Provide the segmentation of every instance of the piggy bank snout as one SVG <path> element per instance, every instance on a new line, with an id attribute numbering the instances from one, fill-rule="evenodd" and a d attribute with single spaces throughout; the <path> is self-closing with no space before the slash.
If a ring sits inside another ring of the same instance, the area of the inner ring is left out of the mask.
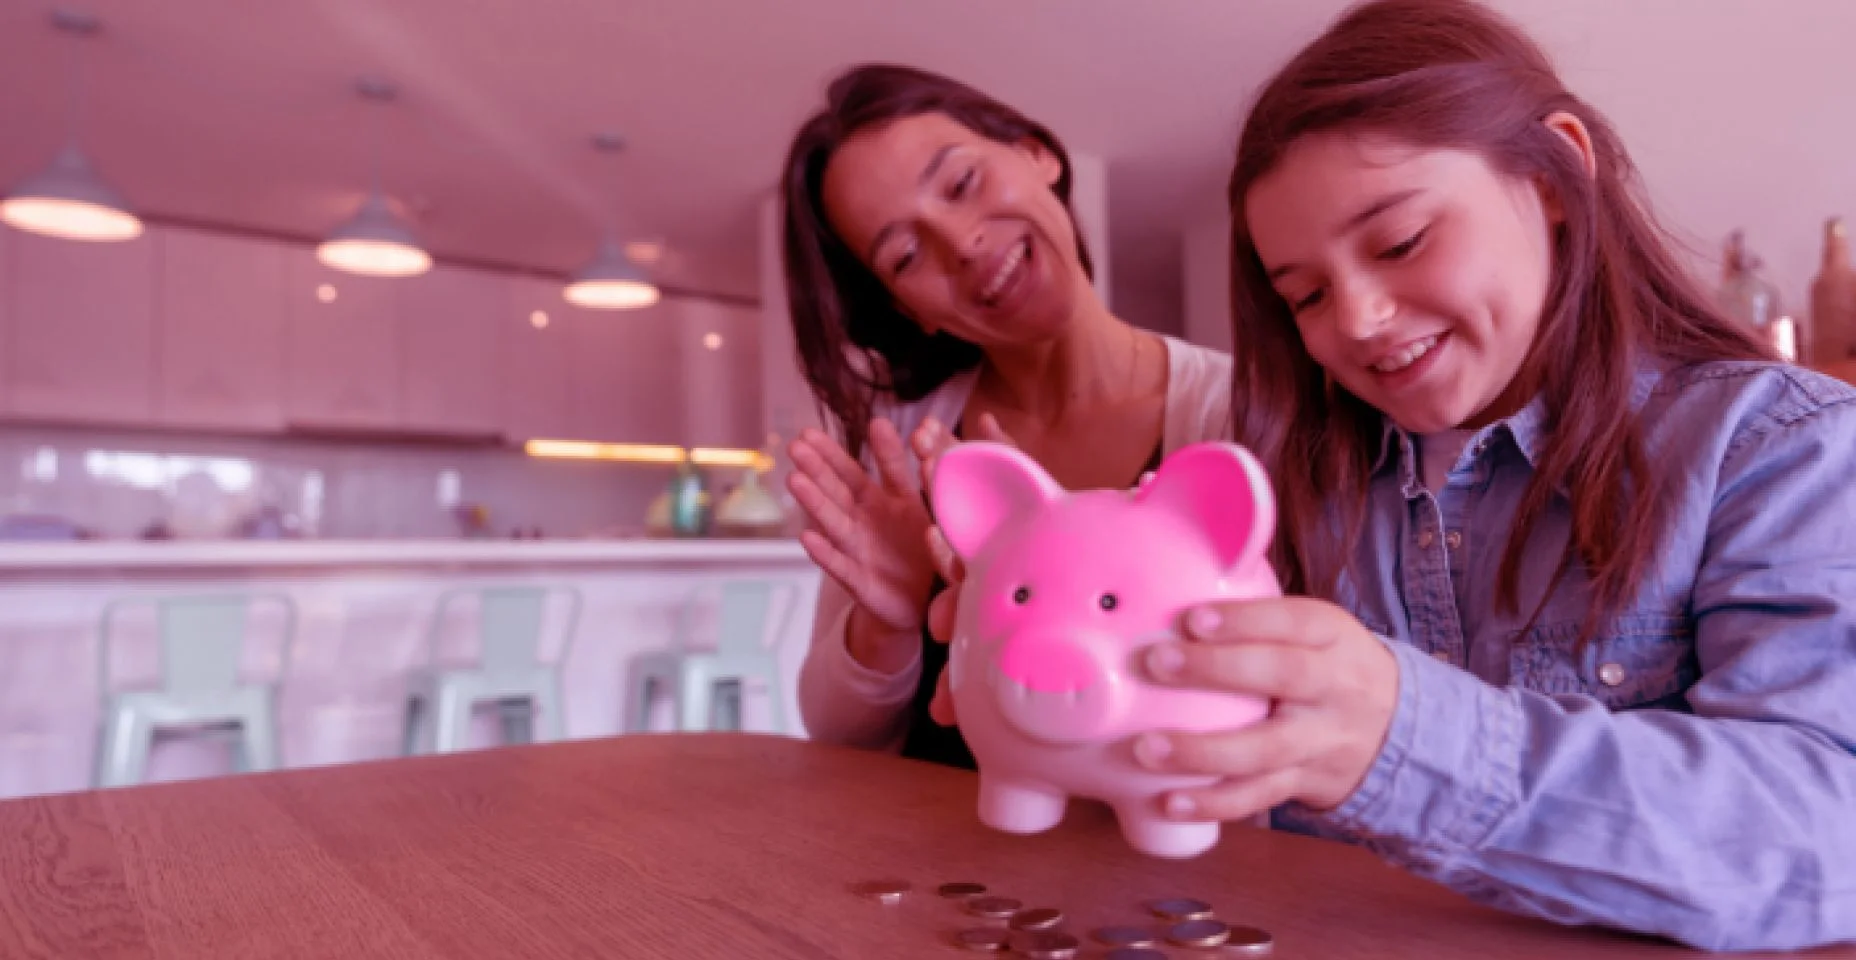
<path id="1" fill-rule="evenodd" d="M 1131 681 L 1123 668 L 1124 644 L 1116 638 L 1084 631 L 1065 631 L 1045 628 L 1016 632 L 1001 641 L 987 669 L 988 692 L 1004 720 L 1027 737 L 1051 743 L 1081 743 L 1101 740 L 1125 724 L 1133 693 Z"/>
<path id="2" fill-rule="evenodd" d="M 1005 641 L 999 653 L 998 668 L 1005 677 L 1029 690 L 1041 693 L 1059 693 L 1085 690 L 1099 685 L 1104 681 L 1107 665 L 1083 638 L 1049 630 L 1016 633 Z"/>

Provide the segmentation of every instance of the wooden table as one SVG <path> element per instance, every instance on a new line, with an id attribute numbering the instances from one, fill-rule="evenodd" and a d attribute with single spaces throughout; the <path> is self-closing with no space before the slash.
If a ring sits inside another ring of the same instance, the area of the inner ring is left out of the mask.
<path id="1" fill-rule="evenodd" d="M 890 960 L 971 956 L 949 942 L 953 931 L 978 924 L 933 892 L 942 881 L 978 880 L 999 893 L 1068 912 L 1071 931 L 1143 919 L 1136 904 L 1154 896 L 1193 896 L 1213 902 L 1222 918 L 1271 930 L 1279 958 L 1605 958 L 1689 955 L 1668 944 L 1523 920 L 1478 907 L 1345 846 L 1251 828 L 1231 828 L 1213 853 L 1185 862 L 1150 859 L 1128 850 L 1102 807 L 1080 802 L 1057 830 L 1037 837 L 1005 836 L 977 823 L 971 774 L 884 756 L 785 739 L 742 735 L 657 735 L 587 741 L 35 798 L 0 804 L 0 958 L 445 958 L 709 958 Z M 859 898 L 848 891 L 857 881 L 892 876 L 913 881 L 917 891 L 893 906 Z M 1168 947 L 1175 959 L 1212 955 Z"/>

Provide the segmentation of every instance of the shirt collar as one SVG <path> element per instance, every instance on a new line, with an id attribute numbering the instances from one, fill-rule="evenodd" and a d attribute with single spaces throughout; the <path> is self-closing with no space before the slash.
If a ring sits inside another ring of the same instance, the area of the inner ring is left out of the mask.
<path id="1" fill-rule="evenodd" d="M 1532 467 L 1537 469 L 1549 438 L 1549 425 L 1546 404 L 1542 396 L 1537 394 L 1521 410 L 1483 429 L 1471 441 L 1473 449 L 1482 450 L 1504 433 Z M 1382 431 L 1379 449 L 1370 472 L 1375 476 L 1386 467 L 1394 451 L 1399 452 L 1413 478 L 1416 474 L 1415 444 L 1410 434 L 1387 417 L 1381 415 Z M 1669 368 L 1669 363 L 1655 358 L 1640 358 L 1635 366 L 1630 407 L 1633 414 L 1641 410 Z"/>

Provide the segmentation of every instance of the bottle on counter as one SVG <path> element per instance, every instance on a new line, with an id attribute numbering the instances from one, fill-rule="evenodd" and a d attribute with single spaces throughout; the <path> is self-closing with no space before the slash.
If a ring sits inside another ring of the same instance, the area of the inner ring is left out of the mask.
<path id="1" fill-rule="evenodd" d="M 670 526 L 673 534 L 680 537 L 701 537 L 707 532 L 709 499 L 702 474 L 687 457 L 678 463 L 669 493 Z"/>
<path id="2" fill-rule="evenodd" d="M 1811 287 L 1811 312 L 1815 364 L 1827 371 L 1850 379 L 1843 371 L 1856 370 L 1856 266 L 1852 266 L 1847 228 L 1841 218 L 1833 217 L 1826 222 L 1821 267 Z"/>
<path id="3" fill-rule="evenodd" d="M 1743 231 L 1736 230 L 1731 233 L 1726 245 L 1719 296 L 1724 309 L 1774 346 L 1786 360 L 1800 361 L 1801 343 L 1795 321 L 1783 314 L 1778 289 L 1758 273 L 1763 262 L 1747 248 Z"/>

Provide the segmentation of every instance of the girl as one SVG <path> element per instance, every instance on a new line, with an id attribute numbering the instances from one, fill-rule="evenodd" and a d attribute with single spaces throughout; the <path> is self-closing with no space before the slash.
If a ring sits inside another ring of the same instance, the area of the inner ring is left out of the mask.
<path id="1" fill-rule="evenodd" d="M 1159 681 L 1272 698 L 1272 717 L 1249 729 L 1206 735 L 1156 733 L 1137 740 L 1136 757 L 1154 769 L 1223 775 L 1218 785 L 1165 798 L 1177 818 L 1234 820 L 1271 810 L 1274 825 L 1364 844 L 1393 863 L 1488 904 L 1569 924 L 1604 924 L 1713 949 L 1796 948 L 1856 938 L 1856 390 L 1776 360 L 1692 286 L 1630 191 L 1631 163 L 1612 128 L 1561 84 L 1543 53 L 1513 27 L 1468 0 L 1382 0 L 1356 8 L 1293 60 L 1263 91 L 1243 131 L 1231 180 L 1237 435 L 1272 471 L 1280 514 L 1275 559 L 1288 599 L 1189 610 L 1183 641 L 1148 648 L 1144 665 Z"/>
<path id="2" fill-rule="evenodd" d="M 1150 649 L 1147 667 L 1166 681 L 1274 697 L 1273 718 L 1252 729 L 1208 736 L 1153 735 L 1137 751 L 1152 767 L 1224 774 L 1220 787 L 1171 797 L 1167 809 L 1183 818 L 1241 818 L 1277 805 L 1276 824 L 1363 842 L 1392 862 L 1490 904 L 1563 922 L 1608 924 L 1713 949 L 1790 948 L 1856 938 L 1856 391 L 1776 359 L 1718 311 L 1682 272 L 1631 191 L 1631 163 L 1612 128 L 1561 84 L 1545 55 L 1515 28 L 1468 0 L 1383 0 L 1356 8 L 1292 61 L 1263 91 L 1243 131 L 1231 181 L 1238 438 L 1272 470 L 1282 514 L 1275 559 L 1292 600 L 1193 611 L 1186 642 Z"/>
<path id="3" fill-rule="evenodd" d="M 785 267 L 792 322 L 808 381 L 837 426 L 838 438 L 808 431 L 793 443 L 790 488 L 813 522 L 801 541 L 826 573 L 799 687 L 800 711 L 814 740 L 901 751 L 908 756 L 972 768 L 959 731 L 926 722 L 926 708 L 946 650 L 925 640 L 925 610 L 937 587 L 918 468 L 958 436 L 1014 441 L 1068 487 L 1130 486 L 1164 454 L 1186 443 L 1228 435 L 1230 357 L 1136 328 L 1112 314 L 1091 284 L 1092 267 L 1069 207 L 1071 162 L 1053 133 L 1004 104 L 949 78 L 905 67 L 872 64 L 850 70 L 831 83 L 825 107 L 796 134 L 784 173 Z"/>

